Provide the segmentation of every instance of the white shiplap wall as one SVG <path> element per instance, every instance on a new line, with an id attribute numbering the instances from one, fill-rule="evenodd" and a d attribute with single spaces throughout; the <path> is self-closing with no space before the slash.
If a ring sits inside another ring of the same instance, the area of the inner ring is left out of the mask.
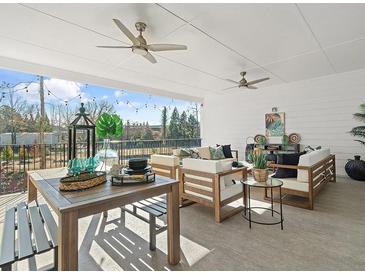
<path id="1" fill-rule="evenodd" d="M 353 141 L 354 137 L 346 133 L 353 127 L 362 123 L 354 120 L 352 114 L 359 111 L 359 105 L 365 102 L 365 70 L 356 71 L 333 75 L 314 79 L 255 90 L 228 90 L 222 95 L 210 96 L 205 98 L 202 114 L 202 135 L 204 144 L 232 144 L 232 148 L 238 148 L 241 160 L 244 156 L 245 141 L 247 137 L 265 133 L 264 114 L 270 112 L 273 106 L 278 107 L 279 112 L 286 112 L 286 134 L 299 133 L 302 139 L 301 144 L 315 146 L 329 147 L 336 156 L 337 162 L 337 173 L 345 176 L 344 166 L 348 158 L 353 158 L 353 155 L 358 154 L 365 158 L 365 147 Z"/>

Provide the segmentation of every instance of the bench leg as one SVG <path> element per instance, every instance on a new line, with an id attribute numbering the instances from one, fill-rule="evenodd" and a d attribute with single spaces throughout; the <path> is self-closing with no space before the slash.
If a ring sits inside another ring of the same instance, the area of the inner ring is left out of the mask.
<path id="1" fill-rule="evenodd" d="M 149 214 L 149 230 L 150 246 L 150 250 L 152 250 L 152 251 L 156 249 L 156 217 L 151 214 Z"/>
<path id="2" fill-rule="evenodd" d="M 121 207 L 121 211 L 120 222 L 120 226 L 124 228 L 125 226 L 125 210 L 124 212 L 123 207 Z"/>
<path id="3" fill-rule="evenodd" d="M 58 269 L 58 247 L 55 247 L 54 250 L 54 270 L 57 271 Z"/>
<path id="4" fill-rule="evenodd" d="M 10 263 L 8 264 L 6 264 L 1 267 L 1 270 L 4 271 L 11 271 L 11 268 L 12 264 Z"/>

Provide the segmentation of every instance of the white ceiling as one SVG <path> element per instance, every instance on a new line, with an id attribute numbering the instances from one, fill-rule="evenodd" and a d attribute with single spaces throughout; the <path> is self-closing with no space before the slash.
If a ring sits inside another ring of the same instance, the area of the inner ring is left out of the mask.
<path id="1" fill-rule="evenodd" d="M 239 80 L 241 71 L 247 71 L 247 80 L 263 77 L 271 77 L 270 81 L 264 82 L 259 86 L 264 87 L 308 79 L 345 71 L 365 68 L 365 4 L 150 4 L 0 4 L 0 66 L 37 73 L 44 72 L 50 76 L 70 78 L 118 88 L 126 88 L 148 93 L 198 100 L 212 94 L 223 94 L 222 89 L 232 86 L 225 79 Z M 151 64 L 142 58 L 131 54 L 129 50 L 107 50 L 94 47 L 98 45 L 116 45 L 129 43 L 125 36 L 113 25 L 112 18 L 118 18 L 134 32 L 134 22 L 141 21 L 146 22 L 148 26 L 144 35 L 149 43 L 166 43 L 187 44 L 188 51 L 162 52 L 155 54 L 158 64 Z"/>

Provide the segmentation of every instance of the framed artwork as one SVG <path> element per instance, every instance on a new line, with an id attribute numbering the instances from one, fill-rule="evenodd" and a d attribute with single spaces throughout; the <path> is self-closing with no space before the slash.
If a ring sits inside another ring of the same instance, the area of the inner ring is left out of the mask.
<path id="1" fill-rule="evenodd" d="M 285 133 L 285 113 L 283 112 L 277 112 L 275 113 L 271 113 L 265 114 L 265 122 L 266 136 L 270 137 L 271 136 L 283 136 Z"/>

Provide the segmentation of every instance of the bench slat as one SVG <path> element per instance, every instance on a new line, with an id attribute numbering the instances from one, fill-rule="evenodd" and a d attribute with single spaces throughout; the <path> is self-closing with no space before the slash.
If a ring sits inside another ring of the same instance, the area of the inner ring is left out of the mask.
<path id="1" fill-rule="evenodd" d="M 45 204 L 40 204 L 39 207 L 40 211 L 44 221 L 45 221 L 46 227 L 49 234 L 51 236 L 51 240 L 54 247 L 58 246 L 57 241 L 57 225 L 47 205 Z"/>
<path id="2" fill-rule="evenodd" d="M 5 215 L 5 216 L 1 246 L 0 261 L 0 265 L 1 265 L 13 262 L 15 259 L 15 209 L 14 207 L 6 210 Z"/>
<path id="3" fill-rule="evenodd" d="M 147 198 L 149 199 L 145 199 L 150 202 L 158 205 L 164 209 L 165 209 L 165 214 L 166 212 L 167 206 L 165 201 L 160 201 L 156 199 L 152 198 Z"/>
<path id="4" fill-rule="evenodd" d="M 159 211 L 157 211 L 142 204 L 138 202 L 136 202 L 132 204 L 134 206 L 138 208 L 147 212 L 148 213 L 150 213 L 155 216 L 158 217 L 163 215 L 164 214 Z"/>
<path id="5" fill-rule="evenodd" d="M 28 218 L 27 213 L 26 204 L 23 202 L 17 205 L 18 235 L 18 251 L 19 253 L 18 258 L 20 259 L 33 255 L 33 251 L 30 231 Z"/>
<path id="6" fill-rule="evenodd" d="M 32 206 L 28 208 L 29 215 L 32 227 L 32 231 L 35 239 L 36 250 L 37 254 L 47 250 L 51 248 L 49 244 L 48 240 L 41 217 L 39 214 L 38 208 L 36 206 Z"/>
<path id="7" fill-rule="evenodd" d="M 157 203 L 152 203 L 146 200 L 143 200 L 139 201 L 139 202 L 148 207 L 157 211 L 161 212 L 162 214 L 166 214 L 166 209 L 157 205 Z"/>

